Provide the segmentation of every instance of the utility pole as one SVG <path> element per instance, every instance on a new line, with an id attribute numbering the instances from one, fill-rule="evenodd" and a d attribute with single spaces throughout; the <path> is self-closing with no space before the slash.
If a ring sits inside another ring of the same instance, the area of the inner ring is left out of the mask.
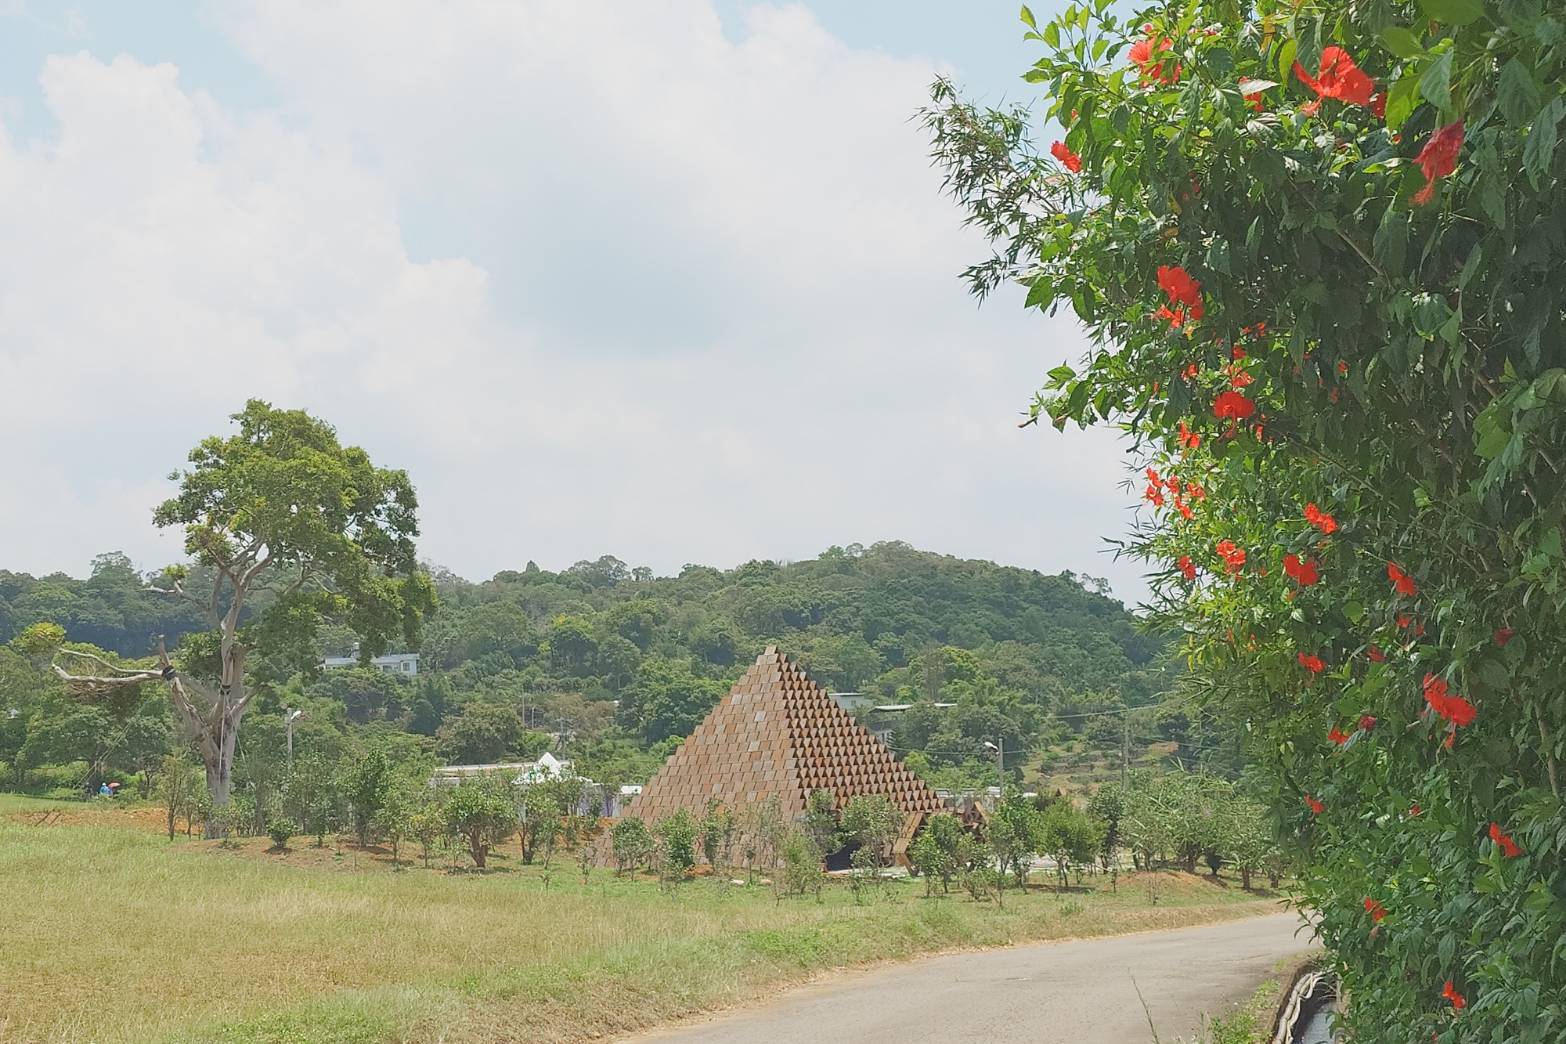
<path id="1" fill-rule="evenodd" d="M 1127 715 L 1123 713 L 1123 754 L 1121 772 L 1121 787 L 1123 792 L 1127 783 L 1129 756 L 1129 721 Z"/>

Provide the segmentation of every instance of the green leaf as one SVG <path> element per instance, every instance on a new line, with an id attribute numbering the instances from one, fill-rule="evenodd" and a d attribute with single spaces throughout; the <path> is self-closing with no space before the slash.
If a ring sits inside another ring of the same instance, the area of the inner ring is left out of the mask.
<path id="1" fill-rule="evenodd" d="M 1048 371 L 1048 377 L 1057 384 L 1061 384 L 1074 378 L 1076 374 L 1073 368 L 1068 365 L 1063 364 Z"/>
<path id="2" fill-rule="evenodd" d="M 1409 29 L 1397 26 L 1389 26 L 1381 31 L 1379 38 L 1384 47 L 1396 57 L 1407 59 L 1415 57 L 1422 53 L 1424 49 L 1418 36 Z"/>
<path id="3" fill-rule="evenodd" d="M 1044 42 L 1051 48 L 1057 48 L 1059 45 L 1059 24 L 1056 22 L 1051 22 L 1045 28 L 1042 33 Z"/>
<path id="4" fill-rule="evenodd" d="M 1020 9 L 1019 17 L 1022 22 L 1031 28 L 1037 29 L 1035 18 L 1028 6 L 1024 5 Z"/>
<path id="5" fill-rule="evenodd" d="M 1450 82 L 1453 60 L 1452 52 L 1449 48 L 1425 69 L 1418 82 L 1419 94 L 1442 111 L 1450 110 L 1451 105 Z"/>
<path id="6" fill-rule="evenodd" d="M 1030 308 L 1044 305 L 1052 299 L 1052 288 L 1049 281 L 1042 277 L 1035 277 L 1030 286 L 1025 302 L 1025 307 Z"/>
<path id="7" fill-rule="evenodd" d="M 1245 79 L 1240 81 L 1238 88 L 1242 95 L 1254 94 L 1279 85 L 1277 81 L 1261 79 Z"/>
<path id="8" fill-rule="evenodd" d="M 1295 61 L 1297 52 L 1297 40 L 1290 38 L 1284 41 L 1279 51 L 1277 66 L 1281 80 L 1286 81 L 1292 74 L 1292 67 Z"/>
<path id="9" fill-rule="evenodd" d="M 1389 131 L 1396 132 L 1411 114 L 1418 102 L 1418 88 L 1419 78 L 1412 68 L 1405 71 L 1394 84 L 1389 92 L 1386 113 L 1386 125 Z"/>
<path id="10" fill-rule="evenodd" d="M 1478 19 L 1483 15 L 1483 0 L 1420 0 L 1420 6 L 1430 18 L 1436 21 L 1455 26 L 1465 25 Z"/>
<path id="11" fill-rule="evenodd" d="M 1508 122 L 1519 125 L 1528 124 L 1538 112 L 1542 101 L 1539 87 L 1534 77 L 1525 65 L 1516 58 L 1512 58 L 1503 66 L 1499 80 L 1498 98 L 1501 109 Z"/>
<path id="12" fill-rule="evenodd" d="M 1524 147 L 1523 162 L 1524 168 L 1536 186 L 1540 184 L 1543 177 L 1550 168 L 1558 142 L 1558 125 L 1566 111 L 1566 99 L 1558 95 L 1540 112 Z"/>

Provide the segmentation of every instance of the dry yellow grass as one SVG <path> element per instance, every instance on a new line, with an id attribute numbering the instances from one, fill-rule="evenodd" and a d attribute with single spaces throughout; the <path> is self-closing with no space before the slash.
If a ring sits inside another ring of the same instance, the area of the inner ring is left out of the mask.
<path id="1" fill-rule="evenodd" d="M 113 819 L 38 827 L 5 814 L 30 805 L 0 797 L 0 892 L 7 900 L 0 940 L 0 1041 L 470 1042 L 586 1040 L 737 1002 L 834 967 L 962 947 L 1166 927 L 1258 913 L 1265 905 L 1237 889 L 1179 875 L 1159 875 L 1155 907 L 1147 883 L 1123 876 L 1118 893 L 1008 895 L 1003 907 L 956 897 L 926 900 L 920 883 L 895 884 L 866 906 L 855 905 L 846 888 L 828 888 L 825 900 L 775 899 L 769 889 L 693 880 L 670 892 L 600 870 L 584 885 L 573 867 L 558 866 L 548 886 L 538 871 L 499 861 L 496 873 L 395 872 L 364 854 L 259 857 L 258 846 L 239 854 L 206 842 L 167 842 L 143 827 Z"/>

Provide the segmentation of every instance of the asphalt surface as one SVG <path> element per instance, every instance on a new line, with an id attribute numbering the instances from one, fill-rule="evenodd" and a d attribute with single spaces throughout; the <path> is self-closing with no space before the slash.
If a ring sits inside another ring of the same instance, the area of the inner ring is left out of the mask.
<path id="1" fill-rule="evenodd" d="M 1200 1033 L 1203 1013 L 1221 1013 L 1229 1004 L 1248 998 L 1282 958 L 1304 955 L 1315 947 L 1297 912 L 1290 912 L 1191 928 L 958 954 L 847 975 L 785 992 L 778 999 L 695 1023 L 688 1023 L 632 1038 L 635 1044 L 905 1044 L 912 1042 L 983 1042 L 989 1044 L 1153 1044 L 1150 1017 L 1163 1044 Z"/>

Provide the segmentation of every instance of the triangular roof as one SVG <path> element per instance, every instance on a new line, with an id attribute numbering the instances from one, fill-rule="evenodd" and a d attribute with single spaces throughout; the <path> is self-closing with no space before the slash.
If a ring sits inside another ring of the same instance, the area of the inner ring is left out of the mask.
<path id="1" fill-rule="evenodd" d="M 711 798 L 730 809 L 743 809 L 777 795 L 781 813 L 791 818 L 804 811 L 809 793 L 820 788 L 832 791 L 839 807 L 861 794 L 885 794 L 910 816 L 908 836 L 925 814 L 943 808 L 942 800 L 797 666 L 770 645 L 647 784 L 626 812 L 652 824 L 682 807 L 700 815 Z"/>

